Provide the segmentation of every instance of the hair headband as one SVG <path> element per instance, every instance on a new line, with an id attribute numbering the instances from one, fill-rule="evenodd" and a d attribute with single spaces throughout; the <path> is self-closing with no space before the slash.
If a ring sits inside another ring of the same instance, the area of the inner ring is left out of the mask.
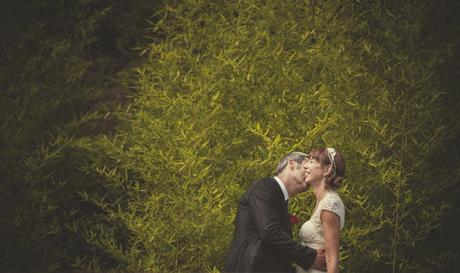
<path id="1" fill-rule="evenodd" d="M 327 155 L 331 163 L 332 167 L 332 177 L 335 177 L 336 173 L 336 167 L 335 160 L 336 152 L 334 148 L 329 147 L 325 150 L 327 150 Z"/>

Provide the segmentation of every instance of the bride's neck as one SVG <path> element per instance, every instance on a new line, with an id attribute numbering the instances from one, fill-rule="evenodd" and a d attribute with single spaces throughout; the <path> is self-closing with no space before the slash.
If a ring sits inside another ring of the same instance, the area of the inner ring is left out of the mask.
<path id="1" fill-rule="evenodd" d="M 313 191 L 317 201 L 318 202 L 323 198 L 326 193 L 327 189 L 326 189 L 324 181 L 322 181 L 322 182 L 315 186 L 313 186 Z"/>

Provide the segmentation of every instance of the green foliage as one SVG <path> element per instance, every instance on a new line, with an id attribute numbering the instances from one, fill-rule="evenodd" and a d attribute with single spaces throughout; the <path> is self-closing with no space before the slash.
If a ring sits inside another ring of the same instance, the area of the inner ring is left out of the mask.
<path id="1" fill-rule="evenodd" d="M 169 1 L 151 17 L 155 4 L 119 1 L 40 1 L 22 11 L 32 19 L 5 33 L 2 45 L 6 65 L 0 68 L 0 81 L 6 92 L 0 93 L 1 132 L 2 146 L 0 173 L 6 182 L 0 185 L 1 200 L 2 252 L 8 267 L 23 263 L 45 266 L 50 273 L 65 264 L 92 272 L 218 272 L 223 265 L 233 232 L 233 223 L 239 196 L 254 179 L 272 175 L 278 160 L 287 152 L 327 145 L 338 148 L 346 158 L 347 178 L 340 193 L 347 207 L 347 218 L 341 244 L 341 265 L 346 272 L 430 272 L 455 272 L 447 264 L 458 258 L 454 253 L 429 248 L 429 236 L 438 229 L 457 191 L 458 161 L 453 161 L 450 153 L 460 128 L 456 117 L 458 103 L 449 102 L 439 70 L 452 56 L 452 48 L 459 42 L 429 29 L 434 3 L 427 1 L 261 1 Z M 308 192 L 290 201 L 292 212 L 307 220 L 315 202 Z M 133 48 L 140 44 L 147 18 L 150 43 L 138 47 L 143 62 L 132 69 L 126 67 L 135 61 Z M 2 26 L 12 26 L 18 20 L 17 7 L 3 11 Z M 128 104 L 122 94 L 130 92 Z"/>
<path id="2" fill-rule="evenodd" d="M 167 272 L 211 272 L 222 266 L 233 228 L 232 223 L 239 195 L 250 182 L 259 177 L 270 176 L 280 157 L 290 150 L 304 150 L 325 145 L 337 147 L 346 157 L 348 169 L 347 182 L 341 192 L 347 207 L 347 222 L 342 241 L 342 264 L 344 272 L 364 272 L 371 268 L 376 272 L 429 272 L 443 267 L 438 255 L 422 248 L 427 235 L 437 228 L 452 197 L 445 194 L 454 187 L 451 171 L 437 161 L 448 158 L 444 143 L 453 137 L 453 122 L 442 106 L 444 93 L 437 69 L 449 56 L 451 45 L 438 43 L 423 31 L 429 20 L 429 4 L 397 3 L 290 1 L 246 1 L 218 3 L 211 1 L 171 1 L 156 16 L 152 28 L 153 36 L 166 38 L 152 41 L 142 52 L 147 62 L 136 70 L 137 80 L 133 85 L 138 95 L 128 111 L 118 114 L 131 125 L 111 140 L 105 138 L 90 140 L 80 146 L 111 160 L 97 160 L 87 166 L 88 174 L 96 175 L 127 194 L 111 202 L 98 198 L 92 200 L 128 230 L 124 245 L 109 232 L 113 228 L 101 224 L 85 238 L 100 246 L 123 263 L 128 271 Z M 312 200 L 309 195 L 306 202 L 300 198 L 295 199 L 291 209 L 306 219 L 310 213 Z"/>
<path id="3" fill-rule="evenodd" d="M 120 1 L 61 1 L 47 0 L 43 1 L 6 1 L 1 11 L 0 70 L 0 128 L 1 154 L 0 175 L 2 179 L 0 186 L 0 242 L 0 267 L 4 270 L 23 267 L 27 271 L 33 266 L 35 270 L 53 270 L 68 263 L 76 256 L 95 252 L 78 234 L 74 234 L 67 226 L 87 216 L 91 217 L 97 209 L 83 206 L 76 191 L 95 189 L 79 169 L 83 157 L 78 152 L 67 149 L 69 143 L 76 137 L 87 135 L 110 134 L 114 128 L 114 122 L 110 118 L 104 118 L 98 113 L 89 115 L 102 105 L 111 110 L 123 102 L 123 93 L 116 77 L 122 66 L 129 64 L 126 59 L 133 59 L 134 52 L 128 52 L 129 48 L 138 45 L 143 38 L 141 34 L 147 17 L 152 13 L 153 4 L 145 3 L 133 10 L 133 5 L 125 4 Z M 107 24 L 114 30 L 110 37 L 102 36 L 101 29 L 106 33 Z M 113 17 L 128 15 L 132 16 L 122 24 Z"/>

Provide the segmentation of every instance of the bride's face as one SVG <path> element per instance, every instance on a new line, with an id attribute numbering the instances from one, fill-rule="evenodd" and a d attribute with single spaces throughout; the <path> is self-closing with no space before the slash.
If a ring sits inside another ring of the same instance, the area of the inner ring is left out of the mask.
<path id="1" fill-rule="evenodd" d="M 312 158 L 309 158 L 305 165 L 306 169 L 305 180 L 308 184 L 313 185 L 317 183 L 322 180 L 325 176 L 325 172 L 327 169 L 327 167 L 321 165 L 316 159 Z"/>

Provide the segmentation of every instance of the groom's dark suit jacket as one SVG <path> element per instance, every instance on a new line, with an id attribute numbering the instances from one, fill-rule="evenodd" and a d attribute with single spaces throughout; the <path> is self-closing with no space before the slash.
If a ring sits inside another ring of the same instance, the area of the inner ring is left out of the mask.
<path id="1" fill-rule="evenodd" d="M 250 186 L 240 200 L 235 223 L 234 237 L 231 245 L 228 259 L 225 267 L 224 272 L 228 273 L 243 272 L 292 272 L 292 262 L 306 269 L 311 266 L 316 256 L 316 250 L 298 244 L 292 240 L 291 229 L 291 225 L 288 213 L 288 203 L 285 199 L 280 186 L 274 178 L 266 178 L 255 182 Z"/>

